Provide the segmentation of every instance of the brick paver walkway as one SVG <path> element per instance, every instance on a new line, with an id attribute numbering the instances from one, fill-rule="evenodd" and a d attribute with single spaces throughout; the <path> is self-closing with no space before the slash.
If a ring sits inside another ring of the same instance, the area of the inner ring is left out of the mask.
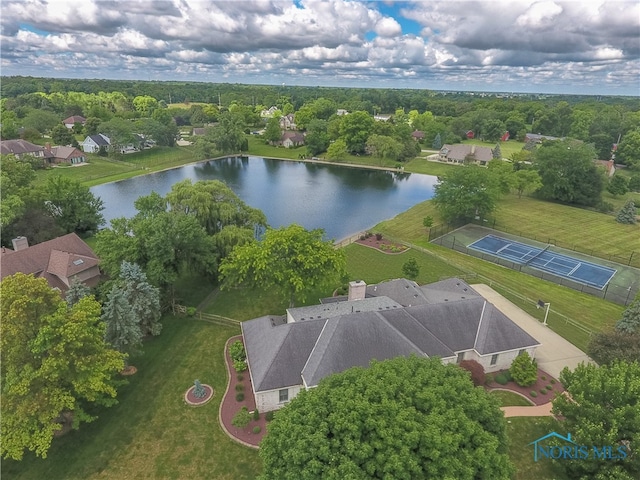
<path id="1" fill-rule="evenodd" d="M 506 418 L 513 417 L 529 417 L 548 416 L 552 416 L 551 410 L 552 406 L 551 402 L 542 405 L 536 406 L 514 406 L 500 407 Z"/>

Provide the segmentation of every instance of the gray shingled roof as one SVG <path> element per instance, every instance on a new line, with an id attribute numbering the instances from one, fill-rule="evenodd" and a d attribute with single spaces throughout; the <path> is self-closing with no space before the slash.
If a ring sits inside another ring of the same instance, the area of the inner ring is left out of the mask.
<path id="1" fill-rule="evenodd" d="M 255 391 L 273 390 L 301 384 L 303 377 L 307 386 L 315 386 L 323 377 L 357 366 L 367 367 L 372 359 L 382 360 L 415 353 L 424 356 L 454 357 L 458 352 L 474 349 L 481 355 L 503 352 L 538 345 L 537 341 L 514 323 L 460 279 L 451 279 L 420 287 L 413 282 L 403 278 L 367 287 L 367 293 L 380 296 L 357 301 L 291 309 L 297 318 L 315 316 L 319 310 L 321 317 L 281 325 L 282 317 L 262 317 L 242 323 L 243 335 Z M 366 305 L 372 309 L 351 313 L 351 306 Z M 414 302 L 413 306 L 393 307 L 404 302 Z"/>
<path id="2" fill-rule="evenodd" d="M 293 317 L 294 321 L 305 321 L 315 319 L 326 319 L 352 313 L 387 310 L 391 309 L 402 308 L 402 305 L 385 296 L 352 301 L 345 301 L 328 304 L 321 304 L 312 306 L 293 308 L 288 309 L 288 313 Z"/>

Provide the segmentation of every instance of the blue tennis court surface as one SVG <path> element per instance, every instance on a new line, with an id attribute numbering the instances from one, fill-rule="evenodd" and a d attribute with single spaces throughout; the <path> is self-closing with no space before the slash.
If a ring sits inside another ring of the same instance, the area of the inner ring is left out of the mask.
<path id="1" fill-rule="evenodd" d="M 494 235 L 487 235 L 467 247 L 509 260 L 518 264 L 525 265 L 602 290 L 615 274 L 616 270 L 568 256 L 549 251 L 547 247 L 543 249 Z"/>

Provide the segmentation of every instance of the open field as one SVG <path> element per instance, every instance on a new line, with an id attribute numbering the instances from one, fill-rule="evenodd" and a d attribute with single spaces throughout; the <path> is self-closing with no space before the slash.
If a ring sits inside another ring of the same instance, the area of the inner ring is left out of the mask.
<path id="1" fill-rule="evenodd" d="M 55 441 L 47 459 L 40 459 L 28 454 L 22 462 L 2 461 L 2 479 L 108 479 L 180 478 L 253 479 L 260 473 L 261 465 L 257 452 L 235 443 L 224 434 L 218 422 L 218 409 L 227 381 L 223 357 L 224 342 L 231 336 L 239 333 L 239 329 L 218 326 L 195 320 L 168 316 L 163 319 L 164 327 L 160 336 L 145 342 L 144 353 L 132 362 L 139 370 L 120 391 L 118 405 L 101 411 L 99 419 Z M 183 395 L 196 379 L 212 385 L 215 391 L 214 399 L 206 405 L 196 408 L 185 405 Z"/>
<path id="2" fill-rule="evenodd" d="M 208 103 L 204 102 L 191 102 L 187 103 L 171 103 L 166 106 L 169 108 L 179 108 L 188 109 L 193 105 L 208 105 Z"/>

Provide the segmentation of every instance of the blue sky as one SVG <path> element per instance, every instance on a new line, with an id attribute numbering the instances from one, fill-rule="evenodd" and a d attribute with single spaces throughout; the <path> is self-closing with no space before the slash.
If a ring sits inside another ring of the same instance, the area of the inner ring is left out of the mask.
<path id="1" fill-rule="evenodd" d="M 2 75 L 22 75 L 85 78 L 163 79 L 220 82 L 378 87 L 523 92 L 640 95 L 640 3 L 636 0 L 611 1 L 605 0 L 574 1 L 530 0 L 380 2 L 336 0 L 254 1 L 154 0 L 2 0 L 0 22 Z"/>

